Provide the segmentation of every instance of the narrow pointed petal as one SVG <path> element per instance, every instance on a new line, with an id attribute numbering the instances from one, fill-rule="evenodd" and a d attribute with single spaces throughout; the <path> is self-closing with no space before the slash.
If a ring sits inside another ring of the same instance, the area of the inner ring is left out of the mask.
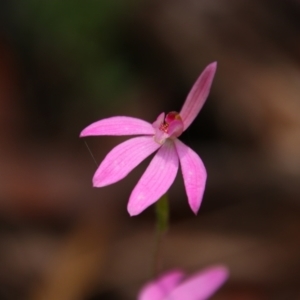
<path id="1" fill-rule="evenodd" d="M 184 299 L 193 300 L 205 300 L 214 294 L 227 279 L 229 273 L 226 267 L 220 266 L 217 266 L 208 268 L 207 269 L 195 274 L 177 287 L 164 299 L 167 300 L 180 300 Z"/>
<path id="2" fill-rule="evenodd" d="M 138 298 L 138 300 L 162 300 L 181 282 L 184 276 L 184 272 L 177 270 L 173 270 L 163 275 L 159 278 L 145 285 L 140 292 Z"/>
<path id="3" fill-rule="evenodd" d="M 197 116 L 204 104 L 208 96 L 216 70 L 217 65 L 216 61 L 207 66 L 195 83 L 192 88 L 188 95 L 186 100 L 180 112 L 180 115 L 183 121 L 184 125 L 184 130 L 186 130 Z"/>
<path id="4" fill-rule="evenodd" d="M 94 187 L 102 187 L 116 182 L 122 179 L 148 156 L 158 149 L 161 146 L 155 142 L 152 136 L 144 136 L 130 139 L 120 144 L 111 150 L 104 159 L 97 170 L 93 178 L 93 183 Z"/>
<path id="5" fill-rule="evenodd" d="M 179 158 L 181 166 L 184 182 L 189 204 L 193 212 L 197 214 L 202 200 L 205 188 L 206 181 L 207 175 L 205 167 L 202 161 L 198 155 L 190 148 L 180 141 L 181 140 L 175 139 L 175 145 Z"/>
<path id="6" fill-rule="evenodd" d="M 154 130 L 153 125 L 143 120 L 135 118 L 123 116 L 118 116 L 116 117 L 107 118 L 99 121 L 95 122 L 88 126 L 80 132 L 80 137 L 90 136 L 107 135 L 117 136 L 128 135 L 154 135 Z"/>
<path id="7" fill-rule="evenodd" d="M 149 206 L 158 200 L 169 188 L 173 182 L 176 176 L 179 166 L 178 157 L 173 141 L 167 140 L 154 157 L 145 172 L 142 176 L 132 192 L 129 200 L 127 208 L 130 215 L 132 216 L 136 215 L 140 213 Z"/>
<path id="8" fill-rule="evenodd" d="M 165 112 L 161 113 L 153 123 L 154 124 L 152 124 L 154 128 L 159 128 L 160 126 L 164 121 L 165 117 L 165 113 L 163 113 Z"/>

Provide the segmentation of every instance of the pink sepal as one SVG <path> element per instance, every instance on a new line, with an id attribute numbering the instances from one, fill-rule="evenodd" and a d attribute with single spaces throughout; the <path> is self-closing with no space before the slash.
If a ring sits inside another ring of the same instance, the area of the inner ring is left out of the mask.
<path id="1" fill-rule="evenodd" d="M 155 133 L 152 124 L 140 119 L 130 117 L 122 116 L 115 117 L 108 118 L 95 122 L 88 126 L 80 132 L 80 137 L 89 136 L 98 136 L 100 135 L 107 136 L 139 135 L 145 134 L 146 135 L 152 135 Z"/>
<path id="2" fill-rule="evenodd" d="M 164 194 L 165 194 L 173 182 L 176 176 L 178 169 L 179 165 L 177 153 L 172 140 L 166 140 L 166 141 L 153 158 L 145 172 L 142 176 L 132 192 L 129 200 L 127 208 L 130 215 L 132 216 L 136 215 L 140 213 L 149 206 L 155 202 Z"/>
<path id="3" fill-rule="evenodd" d="M 188 95 L 182 108 L 180 112 L 180 115 L 183 121 L 184 125 L 184 130 L 186 130 L 197 116 L 205 102 L 208 96 L 216 70 L 217 65 L 216 61 L 207 66 L 198 78 Z"/>
<path id="4" fill-rule="evenodd" d="M 201 204 L 205 188 L 207 175 L 205 167 L 202 161 L 198 155 L 190 148 L 180 141 L 181 140 L 175 139 L 175 146 L 179 157 L 183 178 L 189 204 L 193 212 L 197 214 Z"/>
<path id="5" fill-rule="evenodd" d="M 93 183 L 94 187 L 102 187 L 116 182 L 122 179 L 146 158 L 161 146 L 155 142 L 152 136 L 144 136 L 142 137 L 136 137 L 128 140 L 120 144 L 111 150 L 106 156 L 102 162 L 94 175 L 93 179 Z"/>

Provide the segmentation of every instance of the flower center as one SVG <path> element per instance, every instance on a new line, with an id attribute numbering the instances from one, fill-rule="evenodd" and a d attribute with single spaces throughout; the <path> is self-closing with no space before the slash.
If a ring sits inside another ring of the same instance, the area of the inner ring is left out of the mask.
<path id="1" fill-rule="evenodd" d="M 169 124 L 168 123 L 163 123 L 159 126 L 159 130 L 164 131 L 162 132 L 166 133 L 168 132 Z"/>
<path id="2" fill-rule="evenodd" d="M 162 144 L 166 141 L 165 140 L 169 138 L 173 139 L 179 137 L 182 133 L 184 128 L 182 119 L 178 112 L 172 111 L 174 112 L 167 113 L 166 118 L 164 113 L 160 114 L 157 119 L 153 124 L 153 126 L 155 130 L 155 134 L 154 138 L 157 143 Z"/>

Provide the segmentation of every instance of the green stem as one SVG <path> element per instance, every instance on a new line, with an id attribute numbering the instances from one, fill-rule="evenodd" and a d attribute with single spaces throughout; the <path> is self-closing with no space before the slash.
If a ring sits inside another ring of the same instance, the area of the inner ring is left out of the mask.
<path id="1" fill-rule="evenodd" d="M 166 194 L 165 194 L 157 201 L 155 205 L 156 223 L 156 234 L 155 243 L 154 262 L 153 275 L 156 276 L 160 272 L 161 268 L 161 249 L 163 240 L 166 233 L 169 227 L 169 209 L 168 198 Z"/>

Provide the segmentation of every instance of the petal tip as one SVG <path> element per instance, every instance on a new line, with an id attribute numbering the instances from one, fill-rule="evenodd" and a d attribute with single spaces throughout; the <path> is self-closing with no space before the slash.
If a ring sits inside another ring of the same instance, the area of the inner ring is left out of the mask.
<path id="1" fill-rule="evenodd" d="M 193 204 L 189 203 L 190 205 L 190 207 L 195 216 L 197 216 L 199 211 L 201 202 L 200 201 L 199 205 L 195 205 L 193 202 Z"/>
<path id="2" fill-rule="evenodd" d="M 132 197 L 132 195 L 131 194 L 129 201 L 127 205 L 127 210 L 129 214 L 131 217 L 136 216 L 142 213 L 148 206 L 142 205 L 141 204 L 136 202 L 136 197 Z"/>
<path id="3" fill-rule="evenodd" d="M 82 131 L 79 136 L 79 138 L 81 138 L 85 137 L 85 135 Z"/>
<path id="4" fill-rule="evenodd" d="M 132 213 L 128 211 L 130 217 L 134 217 L 138 215 L 139 214 L 133 213 Z"/>
<path id="5" fill-rule="evenodd" d="M 102 186 L 97 183 L 93 181 L 93 186 L 94 188 L 98 188 Z"/>
<path id="6" fill-rule="evenodd" d="M 211 270 L 214 274 L 215 279 L 219 281 L 221 284 L 224 283 L 229 277 L 230 273 L 229 268 L 223 265 L 217 265 L 213 267 L 212 268 Z"/>
<path id="7" fill-rule="evenodd" d="M 88 136 L 97 135 L 95 134 L 91 131 L 91 125 L 90 125 L 86 127 L 80 132 L 79 138 L 80 137 L 84 137 Z"/>
<path id="8" fill-rule="evenodd" d="M 102 182 L 98 178 L 94 176 L 93 180 L 92 181 L 93 187 L 96 188 L 105 187 L 103 186 L 109 185 Z"/>
<path id="9" fill-rule="evenodd" d="M 137 215 L 141 213 L 141 212 L 134 208 L 129 206 L 127 206 L 127 210 L 131 218 L 132 217 L 137 216 Z"/>
<path id="10" fill-rule="evenodd" d="M 227 275 L 229 274 L 229 270 L 228 267 L 222 264 L 216 264 L 218 265 L 214 265 L 210 268 L 213 269 L 219 273 L 222 274 Z"/>
<path id="11" fill-rule="evenodd" d="M 85 137 L 86 136 L 85 131 L 85 129 L 84 129 L 80 132 L 79 137 Z"/>
<path id="12" fill-rule="evenodd" d="M 207 67 L 207 69 L 210 69 L 214 74 L 216 72 L 217 66 L 217 61 L 210 63 Z"/>
<path id="13" fill-rule="evenodd" d="M 196 201 L 188 198 L 189 205 L 193 213 L 197 216 L 200 209 L 203 197 L 203 194 L 200 199 Z"/>
<path id="14" fill-rule="evenodd" d="M 199 208 L 197 209 L 193 209 L 192 207 L 192 211 L 196 217 L 198 214 Z"/>

